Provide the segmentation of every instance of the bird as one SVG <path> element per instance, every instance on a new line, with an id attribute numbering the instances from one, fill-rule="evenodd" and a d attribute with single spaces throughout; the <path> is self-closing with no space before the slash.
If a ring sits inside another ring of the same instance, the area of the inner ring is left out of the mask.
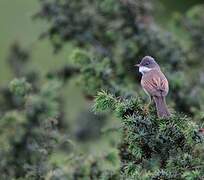
<path id="1" fill-rule="evenodd" d="M 147 106 L 148 108 L 152 101 L 153 98 L 156 107 L 158 117 L 163 118 L 169 117 L 171 115 L 166 104 L 166 97 L 169 91 L 169 85 L 168 81 L 166 77 L 161 70 L 160 67 L 153 57 L 149 56 L 144 56 L 146 57 L 143 57 L 140 63 L 135 65 L 135 66 L 139 67 L 139 71 L 142 75 L 141 81 L 141 85 L 143 89 L 148 95 L 150 97 L 150 101 Z"/>

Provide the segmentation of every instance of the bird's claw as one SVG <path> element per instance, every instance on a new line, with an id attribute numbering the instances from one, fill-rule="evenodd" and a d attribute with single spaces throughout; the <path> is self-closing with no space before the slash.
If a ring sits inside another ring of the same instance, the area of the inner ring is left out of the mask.
<path id="1" fill-rule="evenodd" d="M 149 113 L 149 104 L 147 105 L 145 105 L 143 111 L 145 115 L 148 115 Z"/>

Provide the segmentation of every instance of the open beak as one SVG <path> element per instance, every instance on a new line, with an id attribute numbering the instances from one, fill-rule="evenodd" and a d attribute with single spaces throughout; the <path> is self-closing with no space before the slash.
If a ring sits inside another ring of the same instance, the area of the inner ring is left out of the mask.
<path id="1" fill-rule="evenodd" d="M 133 66 L 137 67 L 140 67 L 140 64 L 136 64 Z"/>

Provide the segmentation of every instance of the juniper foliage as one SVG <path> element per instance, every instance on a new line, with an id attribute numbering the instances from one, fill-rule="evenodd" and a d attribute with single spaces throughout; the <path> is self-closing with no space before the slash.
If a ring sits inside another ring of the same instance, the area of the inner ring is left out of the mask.
<path id="1" fill-rule="evenodd" d="M 202 153 L 196 153 L 196 149 L 200 148 L 203 144 L 203 135 L 198 132 L 199 127 L 190 119 L 185 116 L 178 114 L 174 114 L 168 118 L 157 118 L 154 108 L 151 108 L 150 113 L 147 115 L 143 108 L 144 106 L 140 99 L 131 97 L 132 98 L 126 98 L 120 97 L 119 99 L 115 96 L 104 91 L 102 91 L 96 96 L 94 109 L 96 112 L 105 111 L 111 111 L 121 120 L 122 128 L 123 138 L 119 147 L 120 151 L 121 165 L 121 175 L 127 179 L 183 179 L 187 178 L 198 179 L 202 179 L 204 176 Z"/>

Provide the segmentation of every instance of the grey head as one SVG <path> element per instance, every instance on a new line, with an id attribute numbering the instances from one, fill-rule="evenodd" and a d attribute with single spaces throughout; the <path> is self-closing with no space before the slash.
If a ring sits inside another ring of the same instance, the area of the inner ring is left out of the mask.
<path id="1" fill-rule="evenodd" d="M 154 58 L 150 56 L 146 56 L 141 60 L 140 64 L 135 65 L 139 67 L 139 72 L 141 72 L 143 74 L 153 69 L 160 69 L 159 65 L 157 63 L 154 59 Z"/>

